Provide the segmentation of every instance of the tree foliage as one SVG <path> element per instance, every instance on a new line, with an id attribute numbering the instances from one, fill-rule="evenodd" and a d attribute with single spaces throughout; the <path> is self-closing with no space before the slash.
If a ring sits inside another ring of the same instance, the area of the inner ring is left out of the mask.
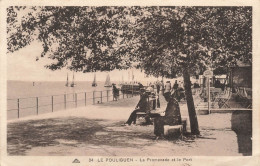
<path id="1" fill-rule="evenodd" d="M 52 64 L 48 64 L 47 67 L 53 70 L 59 69 L 63 67 L 67 67 L 72 70 L 85 72 L 96 71 L 107 71 L 115 69 L 125 69 L 133 66 L 144 70 L 146 74 L 150 74 L 156 76 L 162 76 L 171 78 L 182 75 L 184 78 L 186 95 L 192 133 L 199 134 L 198 125 L 194 104 L 191 91 L 190 75 L 199 74 L 210 68 L 220 72 L 226 72 L 228 67 L 235 66 L 240 60 L 244 63 L 252 64 L 252 7 L 133 7 L 16 7 L 12 6 L 7 9 L 7 15 L 8 51 L 13 52 L 30 44 L 34 40 L 39 40 L 42 44 L 43 50 L 41 56 L 46 56 L 54 61 Z"/>
<path id="2" fill-rule="evenodd" d="M 12 6 L 7 9 L 8 52 L 13 52 L 30 44 L 33 40 L 37 40 L 42 43 L 43 49 L 41 56 L 48 56 L 48 58 L 53 59 L 53 63 L 47 66 L 51 69 L 55 70 L 66 66 L 72 70 L 82 71 L 109 70 L 127 68 L 131 66 L 133 61 L 139 60 L 140 64 L 136 67 L 141 67 L 149 74 L 160 76 L 173 77 L 182 74 L 183 67 L 188 68 L 190 73 L 200 73 L 208 67 L 216 68 L 235 65 L 238 60 L 248 63 L 252 63 L 252 8 L 248 7 L 22 7 Z"/>
<path id="3" fill-rule="evenodd" d="M 47 56 L 54 61 L 52 64 L 47 65 L 47 67 L 53 70 L 59 69 L 63 67 L 67 67 L 72 70 L 87 72 L 99 70 L 100 71 L 107 71 L 115 69 L 123 69 L 129 67 L 131 64 L 131 58 L 124 55 L 128 54 L 127 49 L 123 49 L 124 47 L 118 47 L 118 39 L 120 39 L 120 29 L 126 28 L 124 9 L 123 7 L 30 7 L 9 7 L 7 10 L 8 18 L 7 16 L 8 48 L 8 52 L 13 52 L 30 44 L 34 40 L 39 40 L 42 44 L 43 50 L 41 55 L 42 57 Z M 23 17 L 19 18 L 17 13 L 25 13 Z"/>
<path id="4" fill-rule="evenodd" d="M 136 28 L 132 33 L 137 35 L 137 39 L 130 39 L 133 40 L 137 40 L 139 48 L 136 54 L 142 61 L 140 67 L 145 69 L 148 74 L 165 76 L 168 77 L 174 77 L 177 75 L 182 75 L 183 69 L 187 68 L 190 74 L 199 74 L 206 70 L 206 68 L 211 68 L 215 69 L 237 65 L 237 61 L 241 61 L 252 64 L 252 9 L 249 7 L 224 7 L 220 8 L 212 7 L 147 7 L 142 9 L 144 14 L 137 19 Z"/>

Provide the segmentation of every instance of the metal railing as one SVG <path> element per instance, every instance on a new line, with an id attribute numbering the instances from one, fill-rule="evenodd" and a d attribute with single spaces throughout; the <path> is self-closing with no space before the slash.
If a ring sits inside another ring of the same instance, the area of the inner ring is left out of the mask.
<path id="1" fill-rule="evenodd" d="M 29 97 L 25 98 L 7 99 L 7 119 L 11 119 L 35 115 L 52 112 L 60 110 L 65 110 L 70 108 L 74 108 L 81 107 L 93 104 L 98 104 L 106 102 L 114 101 L 115 99 L 112 90 L 102 90 L 104 91 L 82 92 L 72 93 L 53 95 L 47 96 Z M 128 98 L 138 95 L 140 91 L 129 90 L 127 93 L 120 91 L 118 97 L 117 95 L 117 100 Z"/>

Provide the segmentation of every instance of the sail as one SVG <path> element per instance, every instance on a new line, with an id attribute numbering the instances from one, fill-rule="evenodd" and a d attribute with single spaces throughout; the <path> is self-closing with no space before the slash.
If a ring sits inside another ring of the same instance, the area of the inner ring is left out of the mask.
<path id="1" fill-rule="evenodd" d="M 110 81 L 110 78 L 109 73 L 106 78 L 106 81 L 104 86 L 107 87 L 112 87 L 112 85 Z"/>
<path id="2" fill-rule="evenodd" d="M 96 79 L 96 74 L 94 74 L 94 79 L 92 83 L 92 86 L 97 86 Z"/>
<path id="3" fill-rule="evenodd" d="M 73 79 L 71 85 L 71 87 L 73 87 L 77 84 L 74 83 L 74 71 L 73 73 Z"/>

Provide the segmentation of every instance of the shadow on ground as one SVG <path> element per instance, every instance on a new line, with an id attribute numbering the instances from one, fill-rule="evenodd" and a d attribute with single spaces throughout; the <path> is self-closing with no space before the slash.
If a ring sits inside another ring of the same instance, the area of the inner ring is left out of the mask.
<path id="1" fill-rule="evenodd" d="M 9 155 L 26 155 L 26 151 L 36 147 L 56 146 L 60 144 L 66 144 L 70 146 L 76 146 L 82 143 L 87 144 L 98 145 L 104 145 L 129 147 L 133 147 L 138 148 L 138 146 L 143 146 L 146 142 L 142 142 L 145 143 L 141 145 L 128 140 L 137 139 L 143 139 L 152 140 L 153 136 L 152 131 L 152 126 L 148 130 L 145 126 L 140 129 L 129 126 L 123 127 L 119 125 L 123 122 L 114 122 L 94 119 L 90 119 L 74 117 L 70 117 L 68 118 L 59 118 L 39 120 L 33 120 L 24 122 L 14 123 L 8 124 L 8 131 L 7 140 L 8 146 L 7 150 Z M 152 142 L 147 142 L 147 144 L 151 143 Z"/>
<path id="2" fill-rule="evenodd" d="M 242 111 L 234 111 L 232 114 L 231 122 L 232 126 L 232 130 L 237 134 L 237 137 L 239 149 L 239 153 L 241 153 L 245 156 L 251 156 L 252 154 L 252 111 L 246 111 L 248 112 Z"/>
<path id="3" fill-rule="evenodd" d="M 122 123 L 117 120 L 90 119 L 82 117 L 66 117 L 24 121 L 16 122 L 8 124 L 7 139 L 7 151 L 9 155 L 14 156 L 14 155 L 21 156 L 30 154 L 31 151 L 38 148 L 49 147 L 53 148 L 49 153 L 53 153 L 54 151 L 63 147 L 67 147 L 72 149 L 83 148 L 89 149 L 93 148 L 93 151 L 100 148 L 104 150 L 108 148 L 116 150 L 120 149 L 123 150 L 129 148 L 134 149 L 138 152 L 143 153 L 143 150 L 153 151 L 160 149 L 160 154 L 166 149 L 165 154 L 205 155 L 238 155 L 236 143 L 232 144 L 236 138 L 233 139 L 235 133 L 231 129 L 231 123 L 230 125 L 231 116 L 220 114 L 214 114 L 206 116 L 199 116 L 201 136 L 198 137 L 190 135 L 186 135 L 183 140 L 178 139 L 172 140 L 162 140 L 156 141 L 154 140 L 153 127 L 152 125 L 146 126 L 121 126 Z M 238 137 L 239 152 L 249 156 L 252 152 L 252 148 L 249 140 L 245 140 Z M 241 120 L 241 114 L 232 114 L 232 129 L 237 132 L 246 131 L 236 127 L 238 127 Z M 218 146 L 217 150 L 210 150 L 211 145 Z M 251 132 L 248 133 L 242 132 L 243 136 L 247 136 L 247 139 Z M 58 150 L 54 155 L 62 155 L 62 153 Z M 250 123 L 250 115 L 246 115 L 248 118 Z M 245 143 L 249 143 L 250 145 L 245 145 Z M 40 151 L 38 155 L 42 155 Z"/>

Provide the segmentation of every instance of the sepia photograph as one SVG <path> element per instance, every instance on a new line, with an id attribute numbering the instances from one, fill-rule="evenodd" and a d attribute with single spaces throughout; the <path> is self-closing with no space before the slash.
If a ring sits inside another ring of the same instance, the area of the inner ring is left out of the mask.
<path id="1" fill-rule="evenodd" d="M 253 6 L 247 6 L 140 6 L 115 6 L 111 5 L 71 6 L 13 5 L 5 8 L 6 70 L 6 104 L 5 111 L 6 139 L 5 149 L 7 157 L 38 156 L 79 156 L 71 164 L 80 163 L 80 157 L 88 157 L 88 165 L 95 162 L 124 164 L 123 163 L 133 164 L 138 161 L 147 164 L 162 162 L 173 165 L 180 159 L 186 165 L 192 165 L 192 156 L 253 157 L 253 122 L 255 107 L 253 107 L 253 94 L 256 87 L 253 84 L 253 50 Z M 145 158 L 136 159 L 137 155 Z"/>

